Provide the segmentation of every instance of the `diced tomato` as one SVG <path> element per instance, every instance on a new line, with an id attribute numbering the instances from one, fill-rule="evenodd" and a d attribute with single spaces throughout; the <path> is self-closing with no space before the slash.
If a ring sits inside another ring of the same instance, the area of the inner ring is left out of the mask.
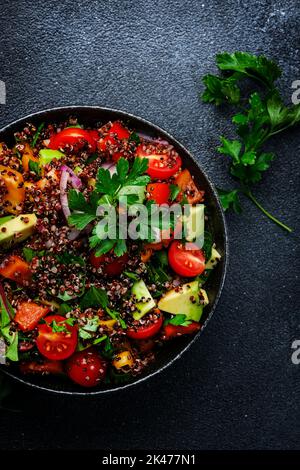
<path id="1" fill-rule="evenodd" d="M 5 259 L 0 266 L 0 275 L 8 279 L 10 279 L 21 285 L 28 283 L 31 279 L 32 275 L 29 264 L 19 256 L 16 255 L 12 255 Z"/>
<path id="2" fill-rule="evenodd" d="M 42 360 L 44 361 L 42 362 L 31 361 L 27 362 L 22 362 L 20 365 L 20 369 L 21 373 L 26 374 L 35 374 L 50 375 L 48 374 L 55 375 L 60 375 L 64 373 L 63 364 L 61 361 Z"/>
<path id="3" fill-rule="evenodd" d="M 182 162 L 180 156 L 174 150 L 164 153 L 164 149 L 159 146 L 152 143 L 148 144 L 143 143 L 138 146 L 136 150 L 136 156 L 142 158 L 148 158 L 148 167 L 147 172 L 152 178 L 163 179 L 167 179 L 175 175 L 179 170 L 181 166 Z"/>
<path id="4" fill-rule="evenodd" d="M 63 148 L 67 145 L 72 145 L 72 146 L 76 145 L 80 148 L 85 144 L 83 143 L 88 143 L 90 148 L 91 152 L 95 152 L 96 146 L 95 135 L 91 134 L 91 132 L 80 128 L 70 128 L 72 127 L 64 129 L 60 132 L 54 135 L 50 138 L 49 148 L 55 150 Z"/>
<path id="5" fill-rule="evenodd" d="M 127 253 L 119 257 L 117 257 L 110 253 L 106 254 L 96 257 L 94 251 L 90 256 L 90 261 L 92 265 L 96 268 L 102 267 L 105 274 L 112 277 L 120 275 L 123 271 L 129 259 L 129 257 Z"/>
<path id="6" fill-rule="evenodd" d="M 41 319 L 51 310 L 47 307 L 42 306 L 33 302 L 23 302 L 18 306 L 14 320 L 18 325 L 20 329 L 24 331 L 28 331 L 33 330 Z"/>
<path id="7" fill-rule="evenodd" d="M 169 339 L 187 334 L 192 334 L 200 330 L 201 329 L 201 325 L 199 323 L 195 322 L 191 322 L 188 326 L 175 325 L 169 324 L 165 325 L 163 331 L 163 335 L 165 339 Z"/>
<path id="8" fill-rule="evenodd" d="M 169 184 L 165 183 L 150 183 L 149 185 L 148 183 L 146 190 L 147 194 L 147 198 L 150 200 L 154 200 L 156 204 L 167 204 L 169 200 L 170 194 L 170 188 Z"/>
<path id="9" fill-rule="evenodd" d="M 205 257 L 203 252 L 196 244 L 188 242 L 184 244 L 183 242 L 179 241 L 173 241 L 169 249 L 168 253 L 168 257 L 169 263 L 171 267 L 175 272 L 181 276 L 186 277 L 194 277 L 201 274 L 205 269 Z"/>
<path id="10" fill-rule="evenodd" d="M 185 195 L 189 204 L 195 204 L 203 201 L 205 192 L 198 189 L 188 169 L 185 169 L 179 173 L 175 180 L 175 184 L 181 189 L 181 191 L 178 196 L 177 201 L 181 201 L 184 195 Z"/>
<path id="11" fill-rule="evenodd" d="M 37 348 L 42 355 L 51 360 L 63 360 L 71 356 L 76 351 L 78 337 L 77 332 L 77 327 L 69 325 L 66 321 L 65 317 L 58 315 L 50 315 L 45 318 L 45 323 L 38 325 L 38 335 L 36 341 Z M 57 326 L 63 328 L 65 331 L 53 331 L 52 323 L 55 322 Z"/>
<path id="12" fill-rule="evenodd" d="M 155 313 L 158 315 L 158 318 L 154 320 L 151 324 L 146 326 L 142 325 L 137 325 L 136 327 L 132 328 L 127 328 L 126 333 L 129 338 L 137 340 L 143 340 L 148 339 L 154 336 L 158 333 L 162 326 L 163 322 L 163 316 L 159 310 L 157 309 Z"/>

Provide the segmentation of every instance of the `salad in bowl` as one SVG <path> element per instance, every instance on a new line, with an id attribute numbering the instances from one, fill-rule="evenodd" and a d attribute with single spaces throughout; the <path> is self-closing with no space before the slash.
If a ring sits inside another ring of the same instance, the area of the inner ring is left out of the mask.
<path id="1" fill-rule="evenodd" d="M 181 154 L 166 138 L 139 132 L 124 119 L 108 120 L 93 126 L 84 125 L 76 113 L 69 118 L 35 124 L 29 122 L 14 135 L 15 143 L 0 142 L 0 359 L 4 369 L 18 371 L 19 377 L 57 377 L 83 388 L 104 388 L 133 381 L 154 366 L 165 347 L 170 351 L 181 338 L 192 338 L 203 326 L 206 311 L 211 305 L 210 294 L 206 287 L 216 266 L 222 261 L 221 251 L 210 228 L 210 212 L 207 206 L 207 192 L 185 164 Z"/>

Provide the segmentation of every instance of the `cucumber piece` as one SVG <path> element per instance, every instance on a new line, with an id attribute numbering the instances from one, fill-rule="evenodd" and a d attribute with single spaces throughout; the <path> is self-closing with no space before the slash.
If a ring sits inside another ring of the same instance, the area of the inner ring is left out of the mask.
<path id="1" fill-rule="evenodd" d="M 44 166 L 48 164 L 54 159 L 59 159 L 65 156 L 64 153 L 60 152 L 59 150 L 47 149 L 41 149 L 39 152 L 39 162 L 40 166 Z"/>

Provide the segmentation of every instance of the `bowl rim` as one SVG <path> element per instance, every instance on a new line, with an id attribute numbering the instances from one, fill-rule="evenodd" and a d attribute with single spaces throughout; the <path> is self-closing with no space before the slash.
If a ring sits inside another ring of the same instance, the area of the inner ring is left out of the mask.
<path id="1" fill-rule="evenodd" d="M 228 234 L 228 230 L 224 212 L 216 189 L 214 185 L 192 153 L 172 135 L 167 131 L 159 126 L 144 118 L 120 109 L 101 106 L 87 105 L 68 105 L 44 109 L 27 115 L 10 122 L 0 129 L 0 135 L 5 132 L 9 131 L 11 127 L 15 126 L 31 119 L 36 119 L 50 113 L 59 112 L 63 112 L 67 113 L 91 109 L 96 111 L 112 113 L 123 115 L 124 119 L 133 119 L 137 120 L 142 124 L 149 126 L 154 130 L 175 142 L 177 147 L 182 150 L 185 155 L 187 155 L 200 170 L 207 182 L 215 198 L 217 207 L 223 228 L 224 244 L 224 252 L 222 270 L 219 288 L 209 314 L 201 329 L 183 348 L 178 354 L 162 366 L 146 375 L 139 378 L 133 382 L 123 384 L 116 387 L 99 390 L 79 391 L 70 391 L 50 389 L 45 386 L 32 383 L 27 381 L 21 377 L 15 375 L 4 367 L 1 367 L 1 371 L 13 379 L 20 383 L 35 389 L 52 394 L 59 395 L 68 395 L 82 397 L 104 395 L 116 392 L 121 392 L 136 385 L 140 384 L 157 375 L 173 364 L 197 341 L 203 332 L 215 311 L 223 290 L 228 267 L 229 249 Z"/>

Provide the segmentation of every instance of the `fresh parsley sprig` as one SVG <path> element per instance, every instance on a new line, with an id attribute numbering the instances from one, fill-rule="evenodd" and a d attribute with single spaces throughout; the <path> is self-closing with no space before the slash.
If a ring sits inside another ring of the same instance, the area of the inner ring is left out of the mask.
<path id="1" fill-rule="evenodd" d="M 95 220 L 100 220 L 101 216 L 97 216 L 97 209 L 99 205 L 106 204 L 117 207 L 122 195 L 121 190 L 130 186 L 146 186 L 150 181 L 150 177 L 145 174 L 148 167 L 148 163 L 147 159 L 135 158 L 131 168 L 128 159 L 120 158 L 116 166 L 116 172 L 112 175 L 107 169 L 99 168 L 97 175 L 95 189 L 90 195 L 88 201 L 83 194 L 73 189 L 69 191 L 68 196 L 69 207 L 73 212 L 67 221 L 78 230 L 82 230 Z M 89 240 L 91 248 L 95 249 L 96 257 L 113 250 L 117 256 L 121 256 L 128 250 L 124 238 L 118 237 L 114 240 L 106 238 L 103 227 L 98 224 L 93 229 L 92 234 Z M 137 194 L 129 194 L 127 197 L 127 204 L 131 205 L 137 202 L 138 198 Z"/>
<path id="2" fill-rule="evenodd" d="M 263 174 L 270 166 L 275 157 L 274 153 L 264 151 L 263 146 L 271 137 L 300 122 L 300 105 L 285 106 L 278 90 L 275 85 L 275 81 L 281 76 L 281 71 L 276 63 L 263 56 L 257 56 L 249 53 L 241 52 L 230 53 L 226 52 L 216 55 L 216 63 L 223 76 L 217 76 L 209 74 L 202 78 L 206 88 L 202 95 L 203 101 L 217 105 L 228 104 L 235 107 L 236 112 L 232 118 L 238 138 L 232 140 L 221 136 L 221 145 L 217 148 L 218 152 L 227 156 L 231 159 L 230 170 L 231 175 L 238 181 L 239 185 L 231 190 L 218 189 L 224 211 L 231 208 L 238 214 L 242 211 L 239 197 L 241 193 L 249 199 L 272 221 L 290 233 L 292 229 L 280 221 L 266 210 L 258 201 L 253 193 L 252 186 L 261 181 Z M 252 90 L 248 97 L 244 98 L 240 83 L 245 79 L 252 79 L 263 88 L 261 92 Z"/>

